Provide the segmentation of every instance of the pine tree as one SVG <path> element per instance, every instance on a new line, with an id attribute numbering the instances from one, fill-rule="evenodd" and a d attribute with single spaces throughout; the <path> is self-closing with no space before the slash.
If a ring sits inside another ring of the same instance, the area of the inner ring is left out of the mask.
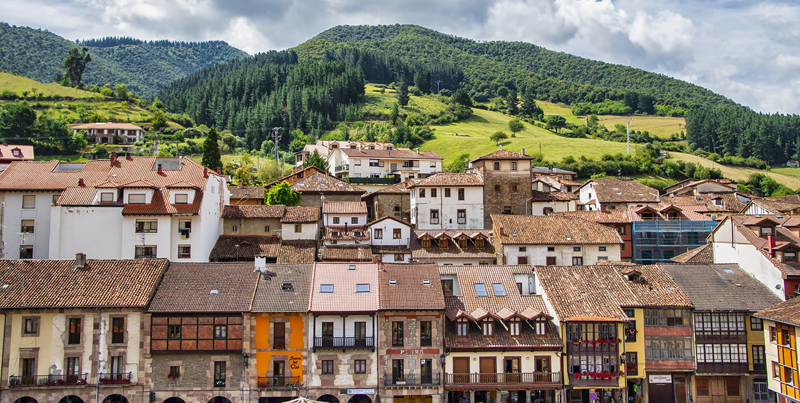
<path id="1" fill-rule="evenodd" d="M 314 166 L 318 168 L 323 171 L 328 171 L 329 167 L 328 162 L 324 159 L 321 156 L 316 149 L 315 149 L 305 162 L 304 167 Z"/>
<path id="2" fill-rule="evenodd" d="M 408 104 L 410 97 L 408 89 L 408 85 L 403 78 L 398 86 L 397 92 L 397 96 L 398 102 L 401 107 L 405 107 Z"/>
<path id="3" fill-rule="evenodd" d="M 219 142 L 218 134 L 213 127 L 209 132 L 204 142 L 203 151 L 202 164 L 212 170 L 218 170 L 222 168 L 222 165 L 218 142 Z"/>

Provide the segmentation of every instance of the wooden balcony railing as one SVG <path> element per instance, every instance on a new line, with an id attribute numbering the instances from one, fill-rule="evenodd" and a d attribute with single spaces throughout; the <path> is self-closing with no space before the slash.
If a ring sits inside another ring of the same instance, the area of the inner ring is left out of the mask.
<path id="1" fill-rule="evenodd" d="M 271 377 L 258 377 L 257 382 L 258 388 L 267 389 L 292 389 L 299 388 L 300 386 L 299 376 L 273 376 Z"/>
<path id="2" fill-rule="evenodd" d="M 373 337 L 315 337 L 314 342 L 314 349 L 374 349 L 374 341 Z"/>
<path id="3" fill-rule="evenodd" d="M 78 375 L 46 375 L 24 376 L 9 376 L 9 387 L 39 387 L 62 386 L 73 386 L 86 385 L 88 374 L 82 374 Z"/>
<path id="4" fill-rule="evenodd" d="M 401 378 L 393 375 L 384 375 L 384 385 L 392 387 L 413 386 L 436 386 L 440 384 L 440 375 L 438 374 L 429 374 L 426 376 L 419 376 L 412 374 L 405 375 Z"/>
<path id="5" fill-rule="evenodd" d="M 476 384 L 485 385 L 526 385 L 549 384 L 561 384 L 561 372 L 528 372 L 526 373 L 451 373 L 446 374 L 446 384 L 451 385 L 472 385 Z"/>

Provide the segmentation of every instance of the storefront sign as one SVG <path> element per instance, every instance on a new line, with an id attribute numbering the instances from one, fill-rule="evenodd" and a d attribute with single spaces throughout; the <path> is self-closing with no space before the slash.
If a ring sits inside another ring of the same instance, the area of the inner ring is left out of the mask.
<path id="1" fill-rule="evenodd" d="M 371 395 L 375 394 L 375 389 L 347 389 L 345 394 L 352 395 L 356 395 L 360 394 L 367 395 Z"/>
<path id="2" fill-rule="evenodd" d="M 649 383 L 672 383 L 671 375 L 649 375 Z"/>

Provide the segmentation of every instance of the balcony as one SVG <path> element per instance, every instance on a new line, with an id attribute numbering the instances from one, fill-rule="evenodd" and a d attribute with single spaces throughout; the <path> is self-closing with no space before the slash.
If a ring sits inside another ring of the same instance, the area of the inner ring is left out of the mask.
<path id="1" fill-rule="evenodd" d="M 300 376 L 274 376 L 270 377 L 257 377 L 257 384 L 258 388 L 263 389 L 296 389 L 300 387 Z"/>
<path id="2" fill-rule="evenodd" d="M 427 376 L 418 376 L 414 374 L 405 375 L 404 378 L 398 378 L 393 375 L 384 375 L 384 386 L 389 387 L 413 387 L 436 386 L 440 385 L 440 375 L 438 374 L 430 374 Z"/>
<path id="3" fill-rule="evenodd" d="M 285 350 L 286 348 L 286 344 L 285 337 L 274 337 L 273 342 L 273 350 Z"/>
<path id="4" fill-rule="evenodd" d="M 132 372 L 126 373 L 100 373 L 97 381 L 101 384 L 130 384 L 131 382 Z"/>
<path id="5" fill-rule="evenodd" d="M 381 184 L 389 185 L 393 184 L 400 183 L 400 176 L 391 176 L 389 177 L 347 177 L 342 179 L 350 183 L 361 184 L 370 184 L 383 185 Z"/>
<path id="6" fill-rule="evenodd" d="M 340 349 L 344 350 L 349 349 L 374 349 L 374 341 L 373 337 L 315 337 L 314 342 L 314 349 Z"/>
<path id="7" fill-rule="evenodd" d="M 342 172 L 349 171 L 349 164 L 343 164 L 345 165 L 336 166 L 334 169 L 334 173 L 338 173 Z"/>
<path id="8" fill-rule="evenodd" d="M 446 374 L 446 385 L 450 388 L 473 388 L 477 385 L 484 386 L 540 386 L 559 387 L 562 381 L 560 372 L 529 372 L 525 373 L 466 373 Z"/>
<path id="9" fill-rule="evenodd" d="M 87 384 L 87 378 L 88 374 L 83 374 L 79 375 L 46 375 L 24 376 L 13 376 L 9 377 L 9 387 L 49 387 L 56 386 L 60 387 L 67 386 L 81 386 Z"/>

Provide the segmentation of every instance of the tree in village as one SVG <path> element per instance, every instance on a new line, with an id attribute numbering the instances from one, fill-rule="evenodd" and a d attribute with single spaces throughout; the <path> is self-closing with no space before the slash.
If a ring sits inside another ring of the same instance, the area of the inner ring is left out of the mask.
<path id="1" fill-rule="evenodd" d="M 401 107 L 406 107 L 410 99 L 409 91 L 408 89 L 408 85 L 405 79 L 401 79 L 397 89 L 397 96 L 398 102 Z"/>
<path id="2" fill-rule="evenodd" d="M 69 51 L 69 53 L 64 63 L 67 70 L 64 77 L 71 87 L 75 87 L 81 85 L 81 80 L 87 64 L 91 61 L 91 57 L 88 52 L 88 48 L 84 47 L 80 50 L 76 46 Z"/>
<path id="3" fill-rule="evenodd" d="M 317 150 L 315 149 L 311 155 L 308 158 L 304 164 L 304 167 L 309 167 L 314 166 L 318 168 L 323 171 L 327 172 L 329 168 L 328 162 L 323 158 L 321 156 Z"/>
<path id="4" fill-rule="evenodd" d="M 268 205 L 276 205 L 293 206 L 299 203 L 301 193 L 293 190 L 288 182 L 284 181 L 273 186 L 266 192 L 265 199 L 265 203 Z"/>
<path id="5" fill-rule="evenodd" d="M 161 110 L 156 110 L 151 120 L 151 130 L 156 131 L 161 128 L 167 127 L 167 122 L 166 118 L 164 114 Z"/>
<path id="6" fill-rule="evenodd" d="M 490 137 L 490 139 L 498 145 L 499 145 L 501 141 L 507 139 L 508 137 L 504 132 L 500 131 L 493 133 Z"/>
<path id="7" fill-rule="evenodd" d="M 517 118 L 510 120 L 508 124 L 509 128 L 509 129 L 512 133 L 511 137 L 516 137 L 516 133 L 526 130 L 523 123 L 521 122 L 519 118 Z"/>
<path id="8" fill-rule="evenodd" d="M 566 120 L 563 116 L 557 115 L 551 115 L 546 118 L 547 127 L 546 125 L 546 129 L 551 129 L 558 133 L 559 129 L 566 126 Z"/>
<path id="9" fill-rule="evenodd" d="M 202 165 L 216 171 L 222 168 L 222 164 L 219 149 L 219 138 L 216 131 L 213 127 L 209 132 L 204 142 L 203 148 Z"/>

